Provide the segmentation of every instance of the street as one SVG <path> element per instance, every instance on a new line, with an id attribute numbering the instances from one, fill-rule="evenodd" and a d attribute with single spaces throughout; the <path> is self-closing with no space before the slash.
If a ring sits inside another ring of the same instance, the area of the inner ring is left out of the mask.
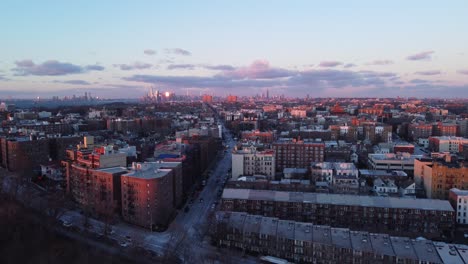
<path id="1" fill-rule="evenodd" d="M 258 263 L 258 259 L 250 256 L 242 256 L 240 252 L 216 248 L 210 244 L 208 233 L 209 226 L 208 217 L 214 214 L 217 209 L 218 199 L 218 192 L 222 191 L 224 182 L 227 178 L 228 172 L 231 165 L 231 152 L 234 146 L 234 141 L 223 125 L 226 150 L 212 166 L 210 175 L 207 179 L 204 188 L 190 205 L 191 196 L 189 197 L 186 205 L 179 210 L 178 214 L 165 232 L 152 232 L 146 229 L 128 224 L 120 221 L 110 227 L 112 231 L 106 235 L 109 239 L 113 240 L 123 248 L 132 247 L 141 247 L 156 253 L 161 256 L 170 251 L 185 263 L 193 263 L 194 260 L 203 261 L 209 260 L 213 263 L 222 263 L 227 254 L 233 263 Z M 16 192 L 18 200 L 30 207 L 39 211 L 46 207 L 48 194 L 30 182 L 25 182 L 18 186 L 12 185 L 12 177 L 5 176 L 3 182 L 3 189 L 9 192 Z M 85 216 L 76 210 L 66 210 L 59 216 L 59 220 L 66 226 L 80 232 L 86 231 L 104 237 L 105 223 L 92 218 L 87 218 L 88 226 L 84 227 Z M 189 210 L 185 213 L 183 208 L 188 206 Z"/>

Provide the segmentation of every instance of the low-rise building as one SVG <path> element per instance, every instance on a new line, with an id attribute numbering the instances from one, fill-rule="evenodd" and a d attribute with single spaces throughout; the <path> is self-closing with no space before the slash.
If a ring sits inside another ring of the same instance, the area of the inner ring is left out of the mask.
<path id="1" fill-rule="evenodd" d="M 430 137 L 429 140 L 429 148 L 434 151 L 437 152 L 443 152 L 458 153 L 462 152 L 462 147 L 464 144 L 468 144 L 468 138 L 459 137 L 451 136 L 441 136 L 439 137 Z"/>
<path id="2" fill-rule="evenodd" d="M 414 172 L 414 159 L 422 157 L 422 155 L 412 155 L 408 153 L 398 153 L 396 154 L 392 153 L 387 154 L 368 154 L 368 165 L 371 170 L 401 170 L 407 172 Z"/>
<path id="3" fill-rule="evenodd" d="M 458 224 L 468 224 L 468 207 L 467 209 L 468 203 L 468 190 L 461 190 L 457 188 L 452 188 L 449 192 L 449 200 L 453 207 L 456 211 L 456 220 Z"/>
<path id="4" fill-rule="evenodd" d="M 353 163 L 335 162 L 322 162 L 318 163 L 312 163 L 311 168 L 311 173 L 312 181 L 316 182 L 320 182 L 325 181 L 330 185 L 335 193 L 353 193 L 357 194 L 359 190 L 359 184 L 358 180 L 359 172 Z"/>
<path id="5" fill-rule="evenodd" d="M 397 194 L 398 192 L 398 188 L 394 181 L 390 179 L 384 180 L 377 178 L 378 179 L 374 180 L 373 189 L 377 194 L 381 195 L 386 194 L 386 195 L 391 194 Z"/>
<path id="6" fill-rule="evenodd" d="M 468 247 L 464 245 L 450 244 L 428 240 L 412 239 L 407 237 L 391 236 L 387 234 L 356 231 L 345 228 L 338 228 L 322 225 L 314 225 L 309 223 L 289 221 L 284 221 L 274 217 L 251 216 L 245 213 L 238 212 L 220 211 L 216 215 L 212 240 L 219 246 L 234 248 L 250 253 L 272 256 L 297 263 L 432 263 L 466 263 Z"/>
<path id="7" fill-rule="evenodd" d="M 280 172 L 285 168 L 308 168 L 312 162 L 324 162 L 324 151 L 325 147 L 324 143 L 312 142 L 306 142 L 302 140 L 297 140 L 293 139 L 291 140 L 280 140 L 274 143 L 272 148 L 275 150 L 275 154 L 276 170 Z"/>
<path id="8" fill-rule="evenodd" d="M 275 154 L 274 150 L 267 150 L 259 151 L 254 147 L 248 147 L 232 151 L 232 179 L 235 180 L 240 176 L 263 175 L 268 176 L 269 179 L 274 179 L 275 173 Z"/>
<path id="9" fill-rule="evenodd" d="M 367 231 L 388 233 L 396 235 L 401 234 L 413 236 L 439 237 L 443 235 L 450 236 L 455 224 L 455 212 L 448 201 L 440 200 L 399 198 L 393 197 L 359 196 L 342 194 L 309 193 L 240 189 L 224 189 L 222 197 L 222 210 L 243 212 L 260 215 L 276 217 L 281 219 L 308 222 L 320 225 L 325 224 L 335 227 L 341 227 Z"/>

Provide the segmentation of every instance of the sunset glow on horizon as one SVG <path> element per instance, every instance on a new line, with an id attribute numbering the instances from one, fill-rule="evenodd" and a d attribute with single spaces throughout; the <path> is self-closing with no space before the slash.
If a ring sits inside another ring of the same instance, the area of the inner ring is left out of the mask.
<path id="1" fill-rule="evenodd" d="M 468 1 L 394 1 L 390 3 L 333 1 L 322 2 L 310 1 L 237 1 L 228 3 L 212 1 L 188 1 L 184 3 L 143 1 L 137 3 L 120 1 L 79 1 L 74 3 L 49 1 L 22 3 L 18 1 L 2 1 L 0 22 L 3 26 L 0 62 L 0 97 L 27 98 L 61 96 L 87 92 L 105 98 L 137 98 L 146 93 L 151 87 L 177 94 L 250 95 L 260 94 L 268 88 L 272 95 L 301 96 L 307 94 L 315 97 L 354 96 L 394 97 L 399 96 L 434 97 L 466 97 L 468 93 L 468 35 L 464 34 L 468 24 Z"/>

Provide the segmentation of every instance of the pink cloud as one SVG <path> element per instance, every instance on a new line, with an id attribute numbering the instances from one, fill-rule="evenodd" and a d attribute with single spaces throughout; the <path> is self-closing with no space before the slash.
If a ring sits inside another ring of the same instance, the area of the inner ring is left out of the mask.
<path id="1" fill-rule="evenodd" d="M 233 70 L 225 71 L 222 74 L 223 76 L 228 77 L 235 79 L 270 79 L 288 77 L 292 76 L 293 72 L 289 70 L 280 68 L 276 68 L 270 67 L 269 61 L 263 60 L 256 60 L 250 65 L 246 67 L 240 67 Z"/>

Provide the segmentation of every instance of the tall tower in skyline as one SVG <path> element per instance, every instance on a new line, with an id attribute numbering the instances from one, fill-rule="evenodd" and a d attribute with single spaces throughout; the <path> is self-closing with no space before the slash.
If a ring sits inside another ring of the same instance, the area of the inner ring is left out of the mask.
<path id="1" fill-rule="evenodd" d="M 269 99 L 269 89 L 267 88 L 266 94 L 266 98 Z"/>

